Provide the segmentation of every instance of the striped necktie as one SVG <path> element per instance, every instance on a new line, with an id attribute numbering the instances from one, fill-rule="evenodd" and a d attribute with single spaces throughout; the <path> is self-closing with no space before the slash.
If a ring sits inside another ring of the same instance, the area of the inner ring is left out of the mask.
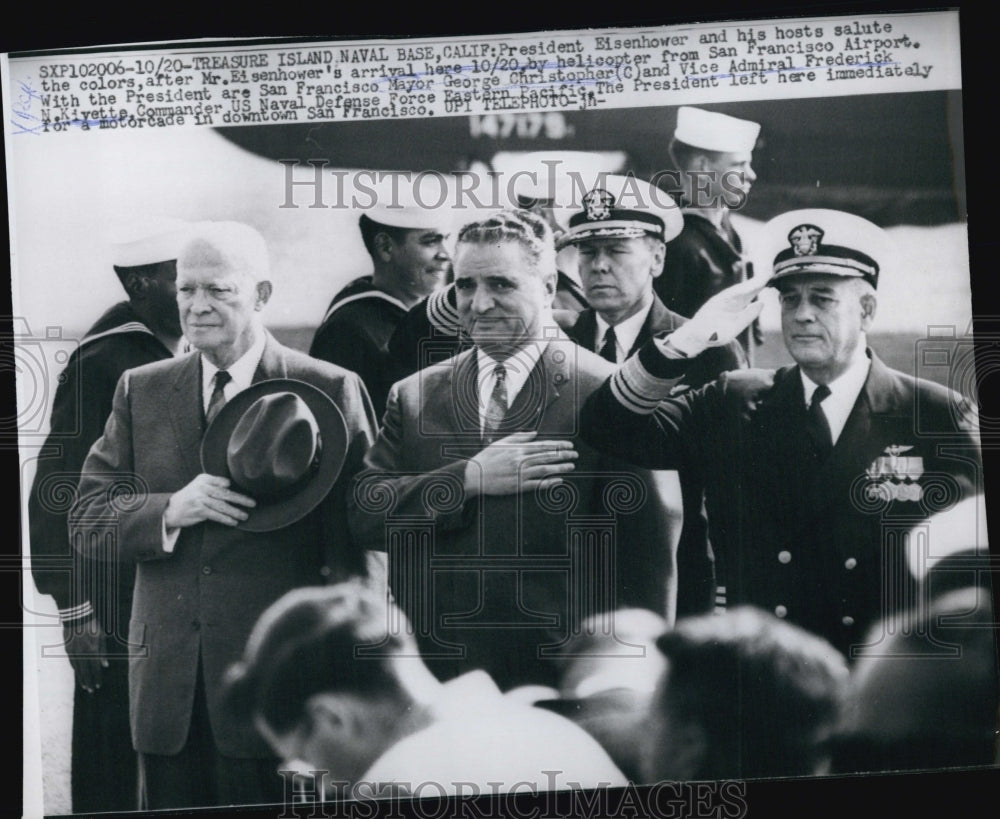
<path id="1" fill-rule="evenodd" d="M 483 428 L 483 441 L 485 445 L 489 445 L 499 438 L 498 431 L 505 417 L 508 407 L 508 401 L 506 383 L 506 370 L 503 364 L 497 364 L 494 369 L 495 382 L 486 409 Z"/>
<path id="2" fill-rule="evenodd" d="M 226 402 L 224 392 L 224 388 L 232 379 L 231 375 L 226 370 L 218 370 L 214 377 L 214 386 L 206 413 L 206 426 L 211 424 L 211 423 Z"/>

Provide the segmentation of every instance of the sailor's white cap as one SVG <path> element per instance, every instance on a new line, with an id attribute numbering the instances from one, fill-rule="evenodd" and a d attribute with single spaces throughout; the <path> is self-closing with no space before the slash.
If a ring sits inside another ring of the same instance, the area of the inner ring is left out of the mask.
<path id="1" fill-rule="evenodd" d="M 366 196 L 374 201 L 364 213 L 369 219 L 382 225 L 409 230 L 434 230 L 446 235 L 452 230 L 455 217 L 453 210 L 455 199 L 454 181 L 443 174 L 411 174 L 387 172 L 379 175 L 376 183 L 365 182 L 366 189 L 358 197 Z"/>
<path id="2" fill-rule="evenodd" d="M 163 217 L 138 220 L 113 226 L 110 233 L 112 264 L 118 267 L 133 267 L 161 263 L 177 259 L 181 249 L 190 237 L 192 224 L 175 218 Z"/>
<path id="3" fill-rule="evenodd" d="M 761 129 L 761 124 L 723 114 L 689 106 L 683 106 L 678 109 L 677 125 L 674 134 L 675 139 L 688 145 L 710 151 L 733 153 L 751 152 L 755 145 Z"/>

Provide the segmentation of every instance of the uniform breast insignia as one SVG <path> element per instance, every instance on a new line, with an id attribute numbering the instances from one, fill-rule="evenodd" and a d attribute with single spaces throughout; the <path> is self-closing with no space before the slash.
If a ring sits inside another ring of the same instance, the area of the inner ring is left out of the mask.
<path id="1" fill-rule="evenodd" d="M 583 196 L 582 201 L 586 214 L 588 220 L 601 220 L 608 219 L 615 204 L 615 199 L 613 195 L 606 190 L 595 188 Z"/>
<path id="2" fill-rule="evenodd" d="M 888 501 L 894 500 L 918 502 L 923 498 L 923 488 L 918 482 L 924 471 L 923 457 L 904 455 L 914 446 L 893 444 L 886 447 L 882 455 L 876 458 L 867 469 L 868 485 L 865 491 L 873 499 Z"/>

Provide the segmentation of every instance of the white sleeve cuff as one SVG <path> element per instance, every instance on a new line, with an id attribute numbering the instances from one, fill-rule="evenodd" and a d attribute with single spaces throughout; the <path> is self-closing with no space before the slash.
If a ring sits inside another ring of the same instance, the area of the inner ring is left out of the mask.
<path id="1" fill-rule="evenodd" d="M 93 616 L 94 612 L 90 601 L 86 601 L 78 605 L 63 609 L 59 609 L 58 613 L 61 624 L 67 624 L 85 620 Z"/>
<path id="2" fill-rule="evenodd" d="M 168 529 L 164 520 L 161 525 L 163 551 L 168 554 L 172 554 L 176 545 L 178 539 L 181 532 L 181 528 Z"/>

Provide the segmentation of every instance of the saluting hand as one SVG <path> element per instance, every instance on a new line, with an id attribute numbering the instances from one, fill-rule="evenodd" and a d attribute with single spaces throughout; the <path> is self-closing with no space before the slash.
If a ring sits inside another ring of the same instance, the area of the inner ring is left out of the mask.
<path id="1" fill-rule="evenodd" d="M 769 277 L 753 277 L 723 290 L 705 302 L 690 320 L 668 336 L 661 343 L 668 343 L 676 350 L 690 357 L 696 356 L 707 348 L 728 344 L 758 317 L 765 304 L 756 298 L 767 284 Z"/>
<path id="2" fill-rule="evenodd" d="M 187 485 L 172 495 L 164 512 L 164 523 L 168 529 L 192 526 L 207 520 L 231 526 L 247 519 L 248 515 L 241 507 L 253 507 L 257 504 L 253 499 L 229 489 L 230 481 L 226 478 L 202 473 L 197 476 Z"/>
<path id="3" fill-rule="evenodd" d="M 513 494 L 547 487 L 562 482 L 562 476 L 575 468 L 574 461 L 579 457 L 570 440 L 536 440 L 537 431 L 515 433 L 498 440 L 485 448 L 468 462 L 465 473 L 465 488 L 467 496 Z"/>

